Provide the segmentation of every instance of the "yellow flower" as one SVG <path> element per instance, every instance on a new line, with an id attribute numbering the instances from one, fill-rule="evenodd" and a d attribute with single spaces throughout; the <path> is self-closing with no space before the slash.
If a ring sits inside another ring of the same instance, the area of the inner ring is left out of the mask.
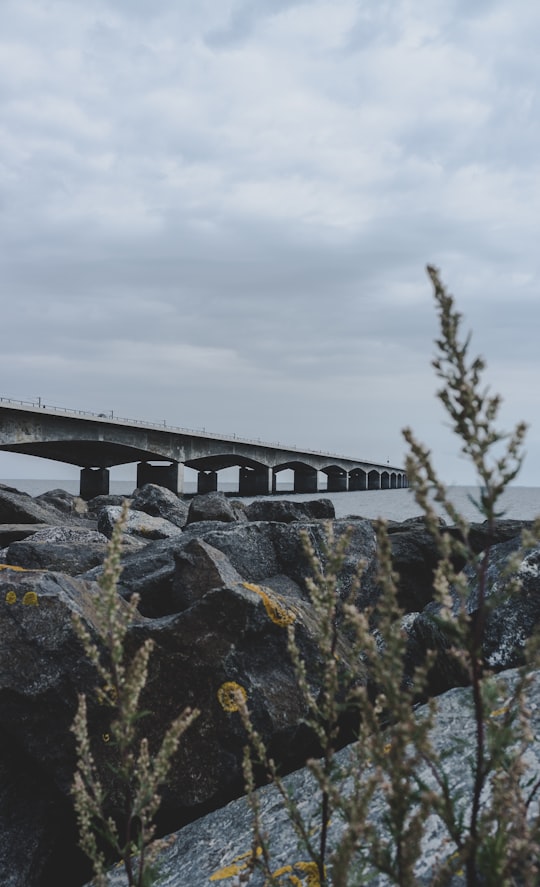
<path id="1" fill-rule="evenodd" d="M 244 688 L 234 681 L 228 681 L 221 685 L 217 692 L 218 700 L 225 712 L 238 712 L 247 699 L 247 694 Z"/>
<path id="2" fill-rule="evenodd" d="M 246 582 L 242 583 L 245 588 L 257 594 L 261 597 L 267 613 L 272 622 L 283 627 L 290 625 L 295 621 L 296 615 L 292 610 L 288 609 L 276 598 L 280 597 L 274 593 L 270 594 L 260 586 L 253 583 Z"/>
<path id="3" fill-rule="evenodd" d="M 17 596 L 15 592 L 16 591 L 10 590 L 6 593 L 5 600 L 6 603 L 11 605 L 15 603 L 17 599 Z"/>
<path id="4" fill-rule="evenodd" d="M 110 737 L 111 738 L 109 733 L 103 733 L 102 735 L 102 739 L 104 743 L 108 743 L 110 741 Z"/>
<path id="5" fill-rule="evenodd" d="M 38 606 L 38 594 L 34 591 L 27 591 L 24 596 L 22 602 L 24 606 Z"/>

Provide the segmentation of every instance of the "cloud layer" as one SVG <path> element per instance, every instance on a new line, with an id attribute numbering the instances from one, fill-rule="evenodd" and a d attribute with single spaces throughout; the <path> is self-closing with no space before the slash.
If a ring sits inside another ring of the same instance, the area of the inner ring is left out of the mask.
<path id="1" fill-rule="evenodd" d="M 95 1 L 82 5 L 60 0 L 4 0 L 0 38 L 0 248 L 3 327 L 0 394 L 80 408 L 246 435 L 399 464 L 405 455 L 400 429 L 411 424 L 431 448 L 447 482 L 468 482 L 472 476 L 459 458 L 433 395 L 436 385 L 430 368 L 436 324 L 425 263 L 438 264 L 474 334 L 473 346 L 488 359 L 488 381 L 504 395 L 503 425 L 523 418 L 531 424 L 523 483 L 540 485 L 540 445 L 537 348 L 540 120 L 538 112 L 540 10 L 524 0 L 432 3 L 427 0 L 220 0 Z M 0 475 L 10 475 L 10 455 L 1 455 Z"/>

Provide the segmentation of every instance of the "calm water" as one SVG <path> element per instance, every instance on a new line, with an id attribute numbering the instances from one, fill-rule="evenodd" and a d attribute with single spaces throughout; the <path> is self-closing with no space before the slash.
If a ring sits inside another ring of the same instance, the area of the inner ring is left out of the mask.
<path id="1" fill-rule="evenodd" d="M 381 517 L 392 520 L 400 521 L 420 514 L 421 510 L 416 503 L 411 490 L 393 490 L 338 493 L 294 494 L 285 490 L 277 494 L 278 498 L 300 501 L 321 498 L 330 498 L 334 505 L 337 518 L 355 515 L 371 518 Z M 525 487 L 515 486 L 508 489 L 502 501 L 505 517 L 517 519 L 532 519 L 540 514 L 540 487 Z M 57 487 L 75 494 L 79 493 L 78 480 L 66 480 L 8 479 L 0 482 L 34 496 Z M 480 520 L 481 516 L 471 501 L 477 493 L 477 488 L 456 486 L 449 488 L 451 499 L 465 517 L 471 521 Z M 113 481 L 111 483 L 111 492 L 128 496 L 132 494 L 134 486 L 132 481 Z M 194 492 L 196 487 L 187 484 L 186 492 Z M 245 503 L 253 500 L 245 497 Z M 439 509 L 442 516 L 446 517 L 443 511 Z"/>

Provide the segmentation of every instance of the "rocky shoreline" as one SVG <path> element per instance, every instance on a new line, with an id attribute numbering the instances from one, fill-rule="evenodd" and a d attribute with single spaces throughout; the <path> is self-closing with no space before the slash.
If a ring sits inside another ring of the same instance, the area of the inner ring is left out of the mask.
<path id="1" fill-rule="evenodd" d="M 351 532 L 350 548 L 340 579 L 343 594 L 349 589 L 359 560 L 367 562 L 357 603 L 366 607 L 377 601 L 377 546 L 372 522 L 359 516 L 336 520 L 331 501 L 323 499 L 302 502 L 262 499 L 247 505 L 216 492 L 184 500 L 150 483 L 133 494 L 123 537 L 121 595 L 140 594 L 139 618 L 130 631 L 134 646 L 151 637 L 155 643 L 144 706 L 151 714 L 144 723 L 150 739 L 158 740 L 167 724 L 187 705 L 198 707 L 203 713 L 186 735 L 165 791 L 158 824 L 160 835 L 190 829 L 168 845 L 165 884 L 171 887 L 203 887 L 218 866 L 242 851 L 246 839 L 227 804 L 242 795 L 242 750 L 245 739 L 241 725 L 222 710 L 215 694 L 224 681 L 235 680 L 248 690 L 254 722 L 283 768 L 292 772 L 311 752 L 302 725 L 303 705 L 287 654 L 284 613 L 297 614 L 297 640 L 309 673 L 316 673 L 316 628 L 304 584 L 310 570 L 300 535 L 304 530 L 323 559 L 326 521 L 331 521 L 335 537 Z M 87 503 L 59 489 L 34 498 L 0 485 L 0 867 L 4 887 L 80 887 L 91 875 L 79 849 L 69 793 L 74 767 L 74 742 L 70 730 L 80 691 L 91 695 L 95 679 L 72 627 L 72 615 L 77 612 L 92 632 L 93 606 L 109 538 L 122 506 L 120 497 L 99 497 Z M 429 645 L 439 652 L 430 676 L 429 694 L 442 694 L 460 685 L 461 677 L 446 653 L 445 639 L 434 637 L 432 580 L 437 548 L 421 517 L 389 526 L 394 567 L 399 573 L 399 598 L 408 639 L 407 665 L 410 675 Z M 518 602 L 503 601 L 491 614 L 485 633 L 484 654 L 491 667 L 501 671 L 519 666 L 524 642 L 540 619 L 540 548 L 530 550 L 519 568 L 524 588 Z M 494 588 L 507 560 L 516 549 L 526 521 L 498 521 L 495 539 L 489 540 L 484 524 L 472 525 L 470 537 L 479 553 L 491 542 L 489 585 Z M 96 701 L 88 710 L 98 761 L 107 762 L 107 714 Z M 209 829 L 207 814 L 214 818 L 211 831 L 228 830 L 203 865 L 187 850 Z M 470 609 L 475 610 L 475 587 L 471 582 Z M 347 638 L 341 637 L 342 653 L 347 656 Z M 181 846 L 186 847 L 184 862 L 177 857 Z M 123 883 L 115 874 L 110 883 Z"/>

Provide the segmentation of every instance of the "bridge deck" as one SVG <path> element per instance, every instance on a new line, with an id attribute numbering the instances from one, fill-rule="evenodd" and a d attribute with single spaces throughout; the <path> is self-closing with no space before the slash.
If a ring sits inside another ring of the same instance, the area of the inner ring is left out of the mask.
<path id="1" fill-rule="evenodd" d="M 254 439 L 183 428 L 162 423 L 126 419 L 103 413 L 94 413 L 49 406 L 39 402 L 16 401 L 2 396 L 0 400 L 0 449 L 77 465 L 81 468 L 81 493 L 87 495 L 108 488 L 108 470 L 111 466 L 138 462 L 137 484 L 156 482 L 180 492 L 184 465 L 199 471 L 199 488 L 201 492 L 217 488 L 217 471 L 237 465 L 239 469 L 239 492 L 250 495 L 267 493 L 275 488 L 276 474 L 287 469 L 294 471 L 296 492 L 317 492 L 317 472 L 325 472 L 329 490 L 399 488 L 407 486 L 406 474 L 402 468 L 349 457 Z M 169 463 L 155 466 L 154 462 Z"/>

